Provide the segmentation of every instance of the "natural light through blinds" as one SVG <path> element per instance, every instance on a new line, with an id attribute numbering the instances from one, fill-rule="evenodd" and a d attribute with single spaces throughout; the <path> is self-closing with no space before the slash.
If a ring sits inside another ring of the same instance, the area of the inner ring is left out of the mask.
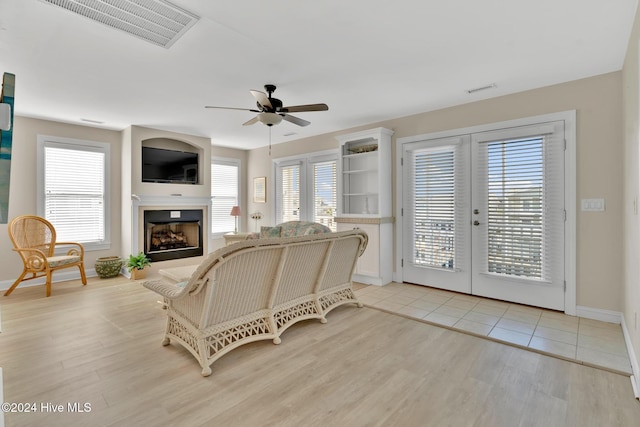
<path id="1" fill-rule="evenodd" d="M 52 147 L 45 147 L 45 178 L 44 182 L 45 198 L 45 218 L 55 226 L 58 241 L 90 242 L 103 241 L 105 226 L 105 169 L 105 153 L 97 151 L 90 151 Z"/>
<path id="2" fill-rule="evenodd" d="M 542 279 L 543 231 L 543 148 L 544 136 L 517 140 L 486 143 L 488 162 L 487 184 L 488 188 L 488 272 L 493 273 L 521 276 L 538 279 Z"/>
<path id="3" fill-rule="evenodd" d="M 417 151 L 413 158 L 413 167 L 415 179 L 413 191 L 414 205 L 414 248 L 415 252 L 414 263 L 421 266 L 454 269 L 455 249 L 455 159 L 454 151 L 450 148 Z"/>
<path id="4" fill-rule="evenodd" d="M 238 205 L 238 165 L 232 164 L 213 162 L 211 166 L 211 233 L 221 233 L 232 232 L 235 228 L 235 217 L 230 215 L 233 206 Z"/>
<path id="5" fill-rule="evenodd" d="M 328 226 L 332 231 L 336 231 L 336 224 L 334 220 L 336 209 L 336 161 L 313 163 L 314 216 L 313 221 Z"/>
<path id="6" fill-rule="evenodd" d="M 298 220 L 300 219 L 300 164 L 285 166 L 281 167 L 281 178 L 282 176 L 280 193 L 281 201 L 281 217 L 280 222 L 284 222 Z"/>

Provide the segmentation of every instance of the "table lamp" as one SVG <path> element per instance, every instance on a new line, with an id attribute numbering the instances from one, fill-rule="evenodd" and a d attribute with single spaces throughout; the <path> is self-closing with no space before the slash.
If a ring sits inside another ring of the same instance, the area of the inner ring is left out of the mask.
<path id="1" fill-rule="evenodd" d="M 235 217 L 235 227 L 234 234 L 237 234 L 238 230 L 238 217 L 241 216 L 241 211 L 239 206 L 233 206 L 231 211 L 230 215 Z"/>

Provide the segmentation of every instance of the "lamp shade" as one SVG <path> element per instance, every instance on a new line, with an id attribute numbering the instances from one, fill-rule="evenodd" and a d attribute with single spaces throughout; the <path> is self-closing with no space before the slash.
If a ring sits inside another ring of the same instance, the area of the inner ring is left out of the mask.
<path id="1" fill-rule="evenodd" d="M 233 206 L 230 214 L 232 216 L 238 217 L 236 216 L 241 216 L 241 211 L 239 206 Z"/>
<path id="2" fill-rule="evenodd" d="M 257 115 L 258 120 L 262 123 L 268 126 L 271 126 L 279 124 L 282 120 L 282 116 L 279 115 L 279 114 L 267 112 L 262 112 Z"/>

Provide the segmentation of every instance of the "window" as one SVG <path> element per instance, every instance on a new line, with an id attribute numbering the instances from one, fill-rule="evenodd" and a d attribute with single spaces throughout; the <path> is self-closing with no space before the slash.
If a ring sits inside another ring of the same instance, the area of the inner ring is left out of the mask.
<path id="1" fill-rule="evenodd" d="M 336 230 L 335 216 L 336 210 L 336 179 L 337 153 L 326 154 L 275 160 L 276 183 L 276 223 L 296 220 L 309 221 L 321 223 L 334 231 Z"/>
<path id="2" fill-rule="evenodd" d="M 54 224 L 58 241 L 71 241 L 83 243 L 87 250 L 109 249 L 109 193 L 108 189 L 110 148 L 108 144 L 97 142 L 84 141 L 38 135 L 38 214 Z"/>
<path id="3" fill-rule="evenodd" d="M 239 205 L 239 189 L 240 161 L 236 159 L 212 159 L 211 166 L 211 233 L 219 236 L 225 233 L 234 231 L 236 218 L 230 215 L 233 206 Z"/>
<path id="4" fill-rule="evenodd" d="M 312 221 L 323 224 L 336 231 L 335 215 L 336 213 L 336 190 L 337 186 L 336 179 L 336 160 L 329 160 L 331 161 L 320 162 L 312 164 L 313 191 L 313 216 Z"/>
<path id="5" fill-rule="evenodd" d="M 279 222 L 291 221 L 300 219 L 300 174 L 301 164 L 294 164 L 281 167 L 280 172 L 280 184 L 279 188 L 280 192 L 278 207 L 280 207 Z"/>

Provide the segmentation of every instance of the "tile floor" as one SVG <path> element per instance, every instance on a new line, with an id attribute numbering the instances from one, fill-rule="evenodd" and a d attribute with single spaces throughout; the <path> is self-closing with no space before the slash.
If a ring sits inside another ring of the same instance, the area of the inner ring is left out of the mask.
<path id="1" fill-rule="evenodd" d="M 455 329 L 537 350 L 545 353 L 627 374 L 632 373 L 627 351 L 620 325 L 578 317 L 569 316 L 559 312 L 531 307 L 416 285 L 392 283 L 383 287 L 356 284 L 354 287 L 356 295 L 363 304 Z"/>

